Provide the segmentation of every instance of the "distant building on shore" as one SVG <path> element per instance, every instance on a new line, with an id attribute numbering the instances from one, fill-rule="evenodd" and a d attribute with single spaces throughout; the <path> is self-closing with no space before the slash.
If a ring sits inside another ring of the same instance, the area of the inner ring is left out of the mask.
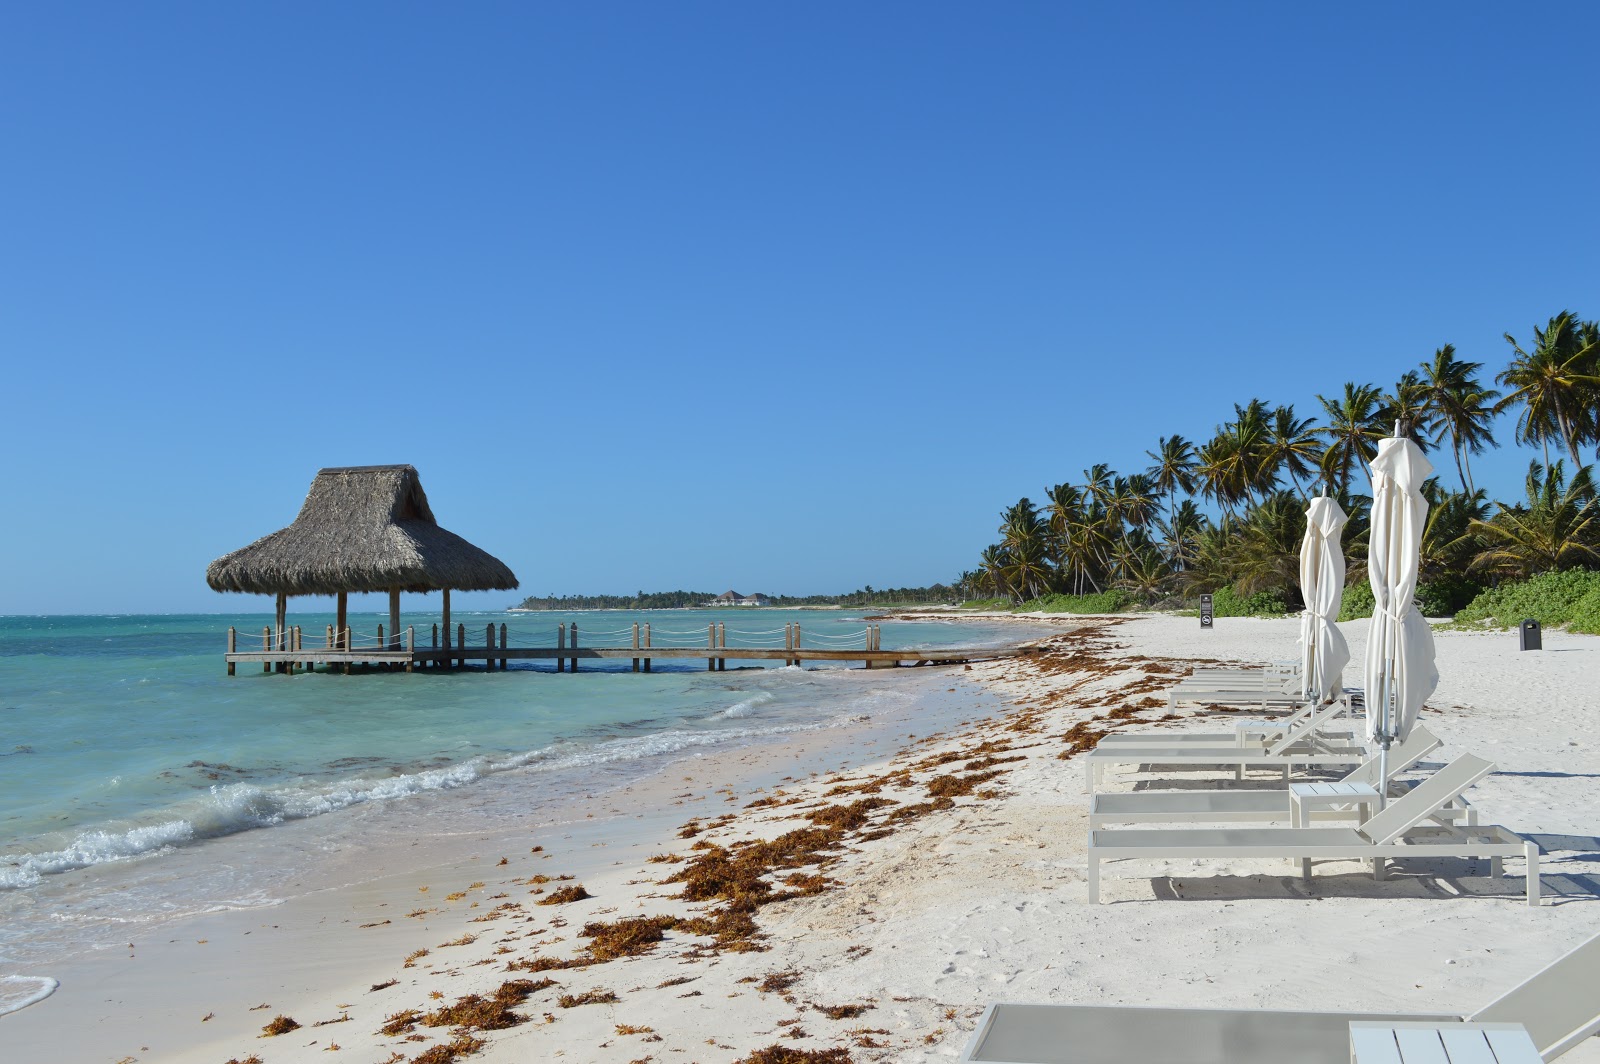
<path id="1" fill-rule="evenodd" d="M 708 605 L 713 607 L 734 606 L 767 606 L 771 604 L 770 597 L 763 593 L 757 593 L 747 596 L 742 595 L 730 589 L 710 601 Z"/>

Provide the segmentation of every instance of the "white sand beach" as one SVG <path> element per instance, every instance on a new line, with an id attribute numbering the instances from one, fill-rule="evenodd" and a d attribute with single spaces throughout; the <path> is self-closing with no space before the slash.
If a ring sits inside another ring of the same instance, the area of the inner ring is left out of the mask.
<path id="1" fill-rule="evenodd" d="M 930 737 L 908 722 L 903 749 L 889 757 L 830 745 L 827 736 L 694 759 L 560 831 L 436 840 L 349 876 L 279 909 L 215 914 L 165 926 L 161 938 L 65 971 L 57 994 L 0 1022 L 11 1060 L 389 1063 L 462 1059 L 731 1064 L 777 1044 L 823 1061 L 930 1061 L 956 1058 L 986 1003 L 1009 1001 L 1470 1012 L 1599 930 L 1600 730 L 1593 705 L 1600 639 L 1547 631 L 1543 652 L 1518 653 L 1514 633 L 1438 633 L 1439 686 L 1423 720 L 1446 744 L 1423 762 L 1424 771 L 1470 750 L 1494 761 L 1498 770 L 1469 793 L 1481 816 L 1540 842 L 1545 904 L 1523 905 L 1522 861 L 1507 860 L 1502 881 L 1469 876 L 1468 861 L 1403 862 L 1381 883 L 1355 862 L 1319 864 L 1309 886 L 1283 861 L 1128 861 L 1103 866 L 1103 905 L 1085 903 L 1085 777 L 1070 740 L 1106 728 L 1105 715 L 1132 704 L 1112 726 L 1142 728 L 1166 713 L 1163 691 L 1194 658 L 1252 663 L 1294 656 L 1298 621 L 1223 619 L 1207 632 L 1192 618 L 1137 616 L 1110 621 L 1066 620 L 1041 656 L 921 673 L 972 706 L 967 724 Z M 499 991 L 522 1023 L 461 1034 L 425 1014 Z M 740 872 L 762 871 L 778 901 L 739 891 Z M 1167 728 L 1217 728 L 1216 714 L 1183 711 Z M 732 892 L 694 902 L 669 877 L 688 869 L 691 887 Z M 589 898 L 543 906 L 554 891 L 581 884 Z M 1594 1039 L 1564 1058 L 1577 1064 L 1600 1061 Z M 1360 662 L 1365 624 L 1342 625 Z M 300 1026 L 264 1037 L 262 1027 L 282 1015 Z M 745 839 L 781 840 L 755 861 Z M 1133 774 L 1109 778 L 1110 789 L 1131 787 Z"/>

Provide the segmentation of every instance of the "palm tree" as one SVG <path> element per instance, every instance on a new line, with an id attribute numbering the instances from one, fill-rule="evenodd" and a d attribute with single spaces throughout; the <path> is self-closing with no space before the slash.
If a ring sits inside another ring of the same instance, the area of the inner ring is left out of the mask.
<path id="1" fill-rule="evenodd" d="M 1152 478 L 1145 474 L 1133 474 L 1125 478 L 1120 476 L 1114 478 L 1110 509 L 1117 520 L 1132 528 L 1139 529 L 1146 528 L 1154 518 L 1159 506 L 1159 499 Z M 1123 538 L 1127 538 L 1125 528 Z"/>
<path id="2" fill-rule="evenodd" d="M 1083 471 L 1084 479 L 1083 492 L 1093 508 L 1103 509 L 1109 506 L 1112 490 L 1113 473 L 1107 463 L 1098 463 Z"/>
<path id="3" fill-rule="evenodd" d="M 1000 570 L 1009 592 L 1019 601 L 1035 597 L 1047 590 L 1052 573 L 1049 563 L 1048 529 L 1037 508 L 1029 498 L 1025 497 L 1002 512 L 999 530 L 1003 537 L 1005 560 Z"/>
<path id="4" fill-rule="evenodd" d="M 1217 503 L 1226 515 L 1231 515 L 1235 504 L 1241 500 L 1236 496 L 1230 481 L 1229 474 L 1233 464 L 1232 458 L 1236 441 L 1219 427 L 1217 435 L 1198 449 L 1195 475 L 1197 484 L 1203 497 Z"/>
<path id="5" fill-rule="evenodd" d="M 1277 492 L 1261 501 L 1241 527 L 1234 560 L 1235 585 L 1242 594 L 1250 594 L 1267 588 L 1282 588 L 1286 593 L 1286 598 L 1294 596 L 1298 589 L 1300 547 L 1305 533 L 1305 515 L 1302 501 L 1289 492 Z"/>
<path id="6" fill-rule="evenodd" d="M 1145 452 L 1155 463 L 1146 472 L 1151 477 L 1156 490 L 1167 495 L 1169 503 L 1169 516 L 1175 512 L 1177 491 L 1181 489 L 1187 494 L 1192 494 L 1195 488 L 1195 470 L 1197 465 L 1193 445 L 1181 435 L 1160 438 L 1157 451 Z"/>
<path id="7" fill-rule="evenodd" d="M 1453 492 L 1442 489 L 1437 478 L 1430 478 L 1424 482 L 1421 491 L 1429 505 L 1420 544 L 1420 570 L 1423 578 L 1434 579 L 1464 572 L 1484 546 L 1473 530 L 1474 523 L 1488 520 L 1490 515 L 1485 492 L 1481 490 L 1470 492 Z"/>
<path id="8" fill-rule="evenodd" d="M 1593 440 L 1597 430 L 1595 410 L 1600 400 L 1600 326 L 1579 321 L 1570 311 L 1564 311 L 1549 320 L 1543 331 L 1535 326 L 1533 352 L 1524 351 L 1509 332 L 1504 337 L 1517 354 L 1510 365 L 1496 380 L 1512 389 L 1494 408 L 1497 413 L 1520 403 L 1522 409 L 1517 426 L 1518 441 L 1543 444 L 1545 461 L 1549 463 L 1549 442 L 1554 439 L 1565 443 L 1575 466 L 1580 463 L 1579 444 Z"/>
<path id="9" fill-rule="evenodd" d="M 1381 424 L 1391 424 L 1397 427 L 1405 437 L 1410 439 L 1425 453 L 1432 442 L 1429 437 L 1435 428 L 1428 398 L 1428 389 L 1420 375 L 1414 370 L 1403 374 L 1392 392 L 1383 396 L 1383 405 L 1378 419 Z"/>
<path id="10" fill-rule="evenodd" d="M 1432 361 L 1422 363 L 1424 400 L 1433 424 L 1436 443 L 1448 435 L 1463 490 L 1470 495 L 1473 489 L 1467 454 L 1481 454 L 1486 446 L 1499 447 L 1489 428 L 1495 412 L 1493 405 L 1501 393 L 1483 386 L 1476 376 L 1483 364 L 1456 360 L 1454 345 L 1447 344 L 1435 351 Z"/>
<path id="11" fill-rule="evenodd" d="M 990 594 L 997 597 L 1005 593 L 1004 573 L 1009 561 L 1005 546 L 995 543 L 985 548 L 980 557 L 980 572 Z"/>
<path id="12" fill-rule="evenodd" d="M 1531 461 L 1525 485 L 1527 503 L 1511 507 L 1498 503 L 1499 511 L 1493 519 L 1472 521 L 1471 529 L 1489 545 L 1474 560 L 1473 567 L 1521 578 L 1547 571 L 1600 564 L 1600 505 L 1597 501 L 1592 466 L 1582 466 L 1567 484 L 1562 460 L 1547 468 Z"/>
<path id="13" fill-rule="evenodd" d="M 1125 549 L 1119 558 L 1120 574 L 1118 584 L 1148 602 L 1156 600 L 1163 595 L 1172 578 L 1172 571 L 1167 562 L 1153 546 L 1146 544 Z"/>
<path id="14" fill-rule="evenodd" d="M 1372 385 L 1346 382 L 1342 396 L 1334 400 L 1318 394 L 1330 423 L 1317 432 L 1330 440 L 1322 461 L 1324 475 L 1331 487 L 1336 485 L 1340 500 L 1348 499 L 1353 467 L 1358 460 L 1365 467 L 1377 453 L 1377 441 L 1386 435 L 1381 422 L 1380 392 Z"/>
<path id="15" fill-rule="evenodd" d="M 1173 566 L 1180 572 L 1186 570 L 1193 555 L 1195 541 L 1208 522 L 1206 518 L 1192 500 L 1186 499 L 1172 512 L 1167 521 L 1157 524 L 1164 540 L 1167 554 Z"/>
<path id="16" fill-rule="evenodd" d="M 1300 478 L 1311 478 L 1313 470 L 1319 465 L 1324 450 L 1317 443 L 1314 419 L 1296 419 L 1293 405 L 1280 405 L 1274 409 L 1268 427 L 1265 462 L 1271 470 L 1275 482 L 1281 472 L 1287 472 L 1303 500 L 1307 496 Z"/>

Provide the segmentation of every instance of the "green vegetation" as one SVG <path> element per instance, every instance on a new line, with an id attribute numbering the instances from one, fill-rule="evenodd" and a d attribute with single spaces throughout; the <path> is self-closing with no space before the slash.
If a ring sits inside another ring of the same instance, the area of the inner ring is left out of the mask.
<path id="1" fill-rule="evenodd" d="M 1483 591 L 1455 616 L 1456 624 L 1463 627 L 1510 628 L 1528 617 L 1537 620 L 1545 628 L 1576 623 L 1575 630 L 1594 632 L 1600 629 L 1600 571 L 1569 570 L 1544 573 L 1527 580 L 1508 583 Z"/>
<path id="2" fill-rule="evenodd" d="M 960 605 L 961 609 L 980 611 L 998 611 L 1011 610 L 1015 604 L 1008 598 L 998 597 L 964 600 Z"/>
<path id="3" fill-rule="evenodd" d="M 1017 612 L 1034 612 L 1076 614 L 1106 614 L 1119 612 L 1138 604 L 1135 596 L 1118 588 L 1101 593 L 1084 595 L 1072 595 L 1056 593 L 1043 596 L 1025 602 L 1015 608 Z"/>
<path id="4" fill-rule="evenodd" d="M 1364 580 L 1358 583 L 1345 586 L 1338 621 L 1350 621 L 1371 617 L 1375 607 L 1375 598 L 1370 585 Z"/>
<path id="5" fill-rule="evenodd" d="M 1368 616 L 1373 606 L 1363 573 L 1371 500 L 1362 493 L 1380 442 L 1397 426 L 1443 469 L 1453 467 L 1459 491 L 1435 476 L 1422 487 L 1431 507 L 1423 534 L 1418 604 L 1426 615 L 1470 614 L 1487 595 L 1544 574 L 1600 569 L 1600 506 L 1593 467 L 1583 463 L 1583 450 L 1600 443 L 1600 325 L 1564 311 L 1537 328 L 1526 349 L 1508 333 L 1512 356 L 1507 367 L 1486 384 L 1483 363 L 1463 361 L 1447 343 L 1385 390 L 1370 383 L 1345 382 L 1337 392 L 1316 396 L 1317 417 L 1301 417 L 1294 406 L 1254 398 L 1234 409 L 1203 443 L 1177 435 L 1160 437 L 1145 470 L 1124 475 L 1099 462 L 1083 470 L 1081 480 L 1050 486 L 1042 506 L 1025 497 L 1000 512 L 999 540 L 982 551 L 976 569 L 963 574 L 956 587 L 967 600 L 1006 600 L 1018 609 L 1103 613 L 1097 596 L 1119 595 L 1116 607 L 1191 608 L 1198 593 L 1212 592 L 1217 616 L 1268 615 L 1299 610 L 1298 559 L 1306 503 L 1319 489 L 1335 497 L 1349 516 L 1343 543 L 1351 576 L 1341 619 Z M 1496 414 L 1516 412 L 1515 443 L 1538 449 L 1527 475 L 1523 499 L 1492 502 L 1472 481 L 1471 458 L 1501 444 L 1490 431 Z M 1600 601 L 1578 596 L 1547 609 L 1563 623 L 1600 625 Z M 1540 613 L 1518 608 L 1509 623 Z"/>
<path id="6" fill-rule="evenodd" d="M 603 609 L 644 610 L 691 608 L 705 606 L 718 596 L 719 592 L 681 591 L 647 593 L 640 590 L 636 595 L 602 595 L 530 596 L 517 605 L 519 609 L 545 611 L 574 611 Z M 767 595 L 772 607 L 823 606 L 839 606 L 859 608 L 953 603 L 961 598 L 961 589 L 937 583 L 928 587 L 875 589 L 870 584 L 861 590 L 834 595 L 795 596 Z M 998 608 L 1010 608 L 1007 601 Z"/>
<path id="7" fill-rule="evenodd" d="M 1247 616 L 1268 617 L 1282 616 L 1289 611 L 1281 592 L 1276 589 L 1263 590 L 1248 596 L 1240 596 L 1232 586 L 1224 585 L 1213 594 L 1213 614 L 1218 617 L 1243 617 Z"/>

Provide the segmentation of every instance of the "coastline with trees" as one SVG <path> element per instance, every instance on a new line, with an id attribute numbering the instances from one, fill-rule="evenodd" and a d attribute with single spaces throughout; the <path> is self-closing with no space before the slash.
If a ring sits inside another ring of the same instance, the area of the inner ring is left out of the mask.
<path id="1" fill-rule="evenodd" d="M 1511 624 L 1524 616 L 1600 633 L 1600 510 L 1593 464 L 1584 459 L 1600 442 L 1600 324 L 1562 310 L 1524 342 L 1506 332 L 1512 354 L 1506 367 L 1492 374 L 1445 343 L 1388 389 L 1352 381 L 1316 399 L 1315 416 L 1252 397 L 1202 441 L 1176 435 L 1158 437 L 1145 469 L 1123 474 L 1100 462 L 1086 467 L 1080 480 L 1049 486 L 1042 505 L 1025 496 L 1001 511 L 998 541 L 983 549 L 976 569 L 963 573 L 958 585 L 970 605 L 1054 612 L 1105 612 L 1129 608 L 1182 609 L 1203 592 L 1215 595 L 1218 615 L 1279 614 L 1299 609 L 1297 566 L 1306 503 L 1318 492 L 1334 496 L 1350 517 L 1343 544 L 1349 563 L 1347 610 L 1361 610 L 1370 498 L 1362 493 L 1379 440 L 1399 429 L 1430 454 L 1438 470 L 1423 488 L 1430 507 L 1423 538 L 1418 604 L 1429 616 L 1455 616 L 1463 623 Z M 1494 500 L 1473 479 L 1472 458 L 1500 445 L 1493 423 L 1507 412 L 1516 416 L 1510 445 L 1533 449 L 1520 499 Z"/>

